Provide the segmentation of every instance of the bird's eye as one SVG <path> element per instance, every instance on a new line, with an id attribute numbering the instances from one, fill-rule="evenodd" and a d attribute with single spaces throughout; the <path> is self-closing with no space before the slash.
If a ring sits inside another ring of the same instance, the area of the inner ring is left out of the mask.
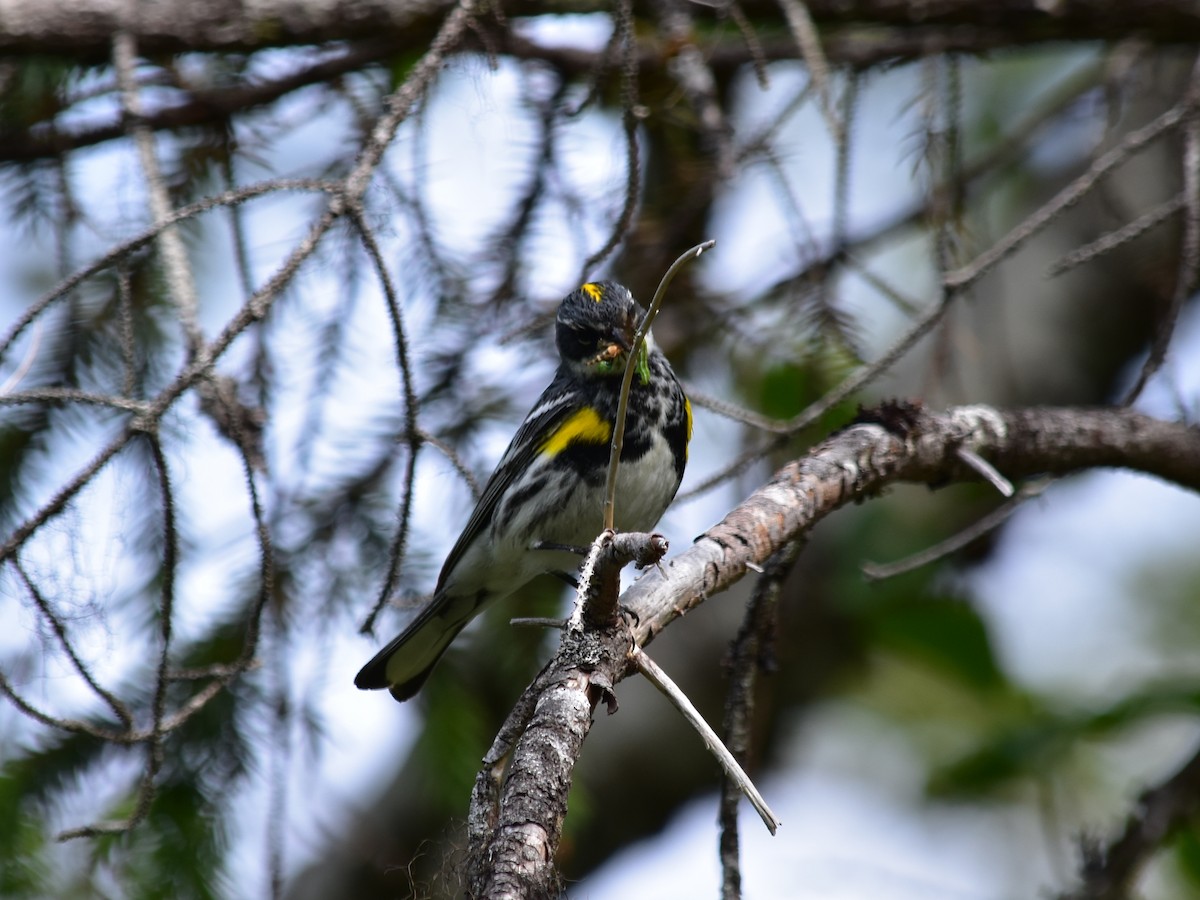
<path id="1" fill-rule="evenodd" d="M 567 327 L 560 336 L 560 347 L 562 352 L 572 358 L 578 359 L 595 353 L 598 348 L 598 343 L 593 332 Z"/>

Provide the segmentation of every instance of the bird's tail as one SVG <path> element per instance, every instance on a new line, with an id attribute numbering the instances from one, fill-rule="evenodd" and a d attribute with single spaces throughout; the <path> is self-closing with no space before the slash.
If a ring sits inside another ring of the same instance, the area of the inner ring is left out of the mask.
<path id="1" fill-rule="evenodd" d="M 371 659 L 355 677 L 355 686 L 363 690 L 389 689 L 395 699 L 402 702 L 414 696 L 421 688 L 452 641 L 483 605 L 478 598 L 441 595 L 434 598 L 410 624 Z"/>

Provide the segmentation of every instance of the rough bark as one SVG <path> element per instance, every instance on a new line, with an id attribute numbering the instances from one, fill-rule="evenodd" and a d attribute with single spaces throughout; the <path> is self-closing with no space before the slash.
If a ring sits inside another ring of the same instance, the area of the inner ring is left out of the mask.
<path id="1" fill-rule="evenodd" d="M 1124 409 L 1034 409 L 1006 412 L 985 406 L 956 407 L 941 413 L 926 412 L 917 405 L 893 403 L 861 414 L 858 422 L 815 446 L 803 458 L 790 463 L 662 570 L 651 570 L 622 596 L 623 605 L 633 614 L 632 638 L 642 646 L 683 613 L 728 587 L 846 503 L 868 499 L 895 482 L 915 482 L 937 487 L 981 478 L 977 469 L 959 453 L 966 449 L 983 458 L 1010 480 L 1037 474 L 1066 474 L 1098 467 L 1122 467 L 1147 473 L 1200 492 L 1200 428 L 1162 421 Z M 572 770 L 590 726 L 593 707 L 608 689 L 632 670 L 619 655 L 629 639 L 618 629 L 569 637 L 593 649 L 582 656 L 565 646 L 538 680 L 547 687 L 537 701 L 529 726 L 516 745 L 498 808 L 474 819 L 492 829 L 492 834 L 472 843 L 473 896 L 493 898 L 538 898 L 556 895 L 559 889 L 552 862 L 561 830 Z M 487 760 L 481 779 L 498 779 L 498 757 Z"/>
<path id="2" fill-rule="evenodd" d="M 667 565 L 667 578 L 646 577 L 630 588 L 622 599 L 639 620 L 635 634 L 640 646 L 646 644 L 675 618 L 739 580 L 751 565 L 762 566 L 783 545 L 804 535 L 818 521 L 846 503 L 863 499 L 898 481 L 938 485 L 978 479 L 979 475 L 956 454 L 965 447 L 984 457 L 1010 480 L 1037 474 L 1064 474 L 1097 467 L 1121 467 L 1145 472 L 1200 492 L 1200 430 L 1192 426 L 1161 421 L 1128 410 L 1052 408 L 1004 411 L 985 406 L 957 407 L 943 413 L 928 413 L 914 406 L 892 405 L 868 414 L 873 420 L 849 427 L 816 446 L 803 458 L 780 469 L 773 478 Z"/>

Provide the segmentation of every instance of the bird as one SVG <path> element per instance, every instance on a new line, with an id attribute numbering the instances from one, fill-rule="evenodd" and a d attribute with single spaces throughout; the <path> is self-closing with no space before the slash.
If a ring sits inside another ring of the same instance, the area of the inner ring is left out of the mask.
<path id="1" fill-rule="evenodd" d="M 413 620 L 357 673 L 354 684 L 362 690 L 386 689 L 401 703 L 417 694 L 457 634 L 489 605 L 512 594 L 543 572 L 569 572 L 580 560 L 570 548 L 587 547 L 601 531 L 610 449 L 623 375 L 644 310 L 625 286 L 611 280 L 581 284 L 561 301 L 556 314 L 555 341 L 560 361 L 553 378 L 525 417 L 486 484 L 466 524 L 444 562 L 432 597 Z M 648 332 L 636 356 L 615 493 L 615 527 L 621 531 L 647 532 L 654 527 L 673 499 L 684 475 L 692 429 L 692 407 L 665 356 Z"/>

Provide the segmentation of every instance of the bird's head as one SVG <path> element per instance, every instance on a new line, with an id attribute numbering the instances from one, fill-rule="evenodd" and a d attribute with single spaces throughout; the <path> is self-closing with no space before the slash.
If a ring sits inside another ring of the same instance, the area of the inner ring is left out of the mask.
<path id="1" fill-rule="evenodd" d="M 586 283 L 564 298 L 559 308 L 556 321 L 556 343 L 562 361 L 585 375 L 621 375 L 624 371 L 627 358 L 644 311 L 627 288 L 615 282 Z M 634 364 L 643 384 L 649 381 L 649 353 L 653 346 L 651 337 L 648 333 Z"/>

